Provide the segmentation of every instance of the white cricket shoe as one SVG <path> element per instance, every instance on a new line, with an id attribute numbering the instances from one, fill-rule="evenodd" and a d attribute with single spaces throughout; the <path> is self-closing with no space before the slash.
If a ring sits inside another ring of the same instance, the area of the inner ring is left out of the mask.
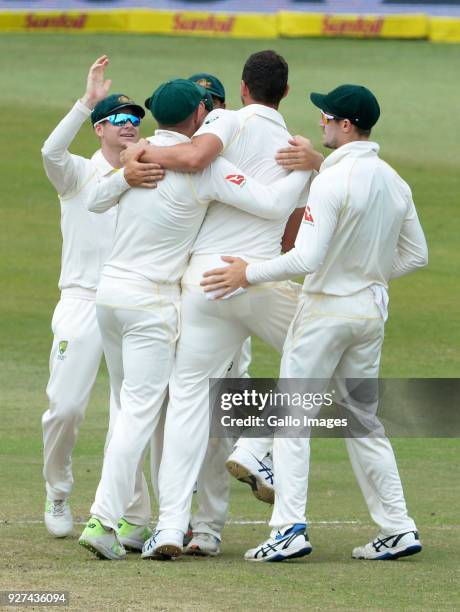
<path id="1" fill-rule="evenodd" d="M 129 523 L 126 519 L 122 518 L 118 523 L 117 536 L 120 543 L 129 551 L 138 552 L 142 551 L 144 543 L 152 534 L 152 530 L 146 525 L 137 525 Z"/>
<path id="2" fill-rule="evenodd" d="M 363 546 L 354 548 L 352 552 L 352 557 L 357 559 L 376 560 L 393 560 L 398 558 L 415 554 L 422 550 L 422 547 L 417 530 L 404 533 L 387 536 L 380 534 L 372 541 Z"/>
<path id="3" fill-rule="evenodd" d="M 277 562 L 302 557 L 311 553 L 312 547 L 308 540 L 308 536 L 305 524 L 295 524 L 279 530 L 273 530 L 269 538 L 265 541 L 255 548 L 249 550 L 245 553 L 244 558 L 249 561 L 264 562 Z"/>
<path id="4" fill-rule="evenodd" d="M 51 535 L 58 538 L 65 537 L 72 533 L 73 525 L 73 520 L 69 504 L 66 499 L 54 500 L 47 498 L 45 504 L 44 520 L 46 528 Z"/>
<path id="5" fill-rule="evenodd" d="M 259 500 L 269 504 L 274 504 L 274 484 L 273 464 L 270 456 L 265 456 L 262 462 L 250 452 L 244 448 L 237 446 L 229 457 L 226 462 L 226 467 L 230 474 L 240 481 L 249 484 L 255 497 Z"/>
<path id="6" fill-rule="evenodd" d="M 167 560 L 178 557 L 182 554 L 184 533 L 182 531 L 174 529 L 163 529 L 161 530 L 156 530 L 153 534 L 144 544 L 142 551 L 142 559 L 148 559 Z"/>
<path id="7" fill-rule="evenodd" d="M 204 533 L 197 533 L 193 534 L 193 537 L 183 552 L 188 555 L 203 556 L 217 556 L 220 552 L 220 540 L 215 536 L 211 534 L 202 532 Z"/>

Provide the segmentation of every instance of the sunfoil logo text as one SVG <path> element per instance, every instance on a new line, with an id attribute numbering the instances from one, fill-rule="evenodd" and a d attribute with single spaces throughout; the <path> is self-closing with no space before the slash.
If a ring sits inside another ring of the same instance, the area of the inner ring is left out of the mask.
<path id="1" fill-rule="evenodd" d="M 216 15 L 210 14 L 200 18 L 190 17 L 183 13 L 176 13 L 173 18 L 173 31 L 195 31 L 204 32 L 227 33 L 232 31 L 236 20 L 235 16 L 224 17 L 220 17 Z"/>
<path id="2" fill-rule="evenodd" d="M 60 28 L 72 30 L 79 30 L 84 28 L 88 18 L 88 15 L 83 13 L 75 15 L 71 15 L 64 13 L 57 15 L 39 15 L 31 13 L 25 16 L 25 27 L 29 29 L 49 29 Z"/>
<path id="3" fill-rule="evenodd" d="M 384 18 L 379 17 L 370 19 L 361 17 L 340 17 L 325 15 L 322 26 L 322 34 L 329 36 L 349 36 L 372 37 L 380 37 L 384 22 Z"/>

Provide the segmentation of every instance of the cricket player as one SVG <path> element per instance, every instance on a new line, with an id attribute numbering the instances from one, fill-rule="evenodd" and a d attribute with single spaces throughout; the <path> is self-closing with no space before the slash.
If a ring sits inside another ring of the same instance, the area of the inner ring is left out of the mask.
<path id="1" fill-rule="evenodd" d="M 226 98 L 225 89 L 221 81 L 215 76 L 209 73 L 203 72 L 192 75 L 189 80 L 206 89 L 211 95 L 213 105 L 213 109 L 219 109 L 217 108 L 225 109 L 226 105 L 225 98 Z"/>
<path id="2" fill-rule="evenodd" d="M 218 203 L 212 203 L 193 247 L 192 257 L 182 280 L 182 328 L 177 347 L 176 362 L 170 384 L 170 401 L 166 415 L 164 445 L 159 477 L 160 515 L 156 533 L 146 542 L 143 555 L 156 557 L 181 555 L 182 534 L 186 530 L 190 511 L 192 490 L 203 460 L 209 434 L 208 379 L 225 377 L 228 365 L 245 339 L 254 333 L 280 351 L 297 305 L 300 286 L 290 282 L 274 283 L 242 293 L 220 303 L 206 298 L 200 286 L 202 274 L 225 253 L 245 253 L 251 261 L 262 261 L 278 255 L 288 216 L 275 220 L 266 220 Z M 276 152 L 287 144 L 290 137 L 283 118 L 276 108 L 288 91 L 288 68 L 284 59 L 271 50 L 251 55 L 243 70 L 241 92 L 245 107 L 238 111 L 217 110 L 210 114 L 201 129 L 189 144 L 146 151 L 146 158 L 157 162 L 167 168 L 194 170 L 205 167 L 223 151 L 222 157 L 240 165 L 250 175 L 268 184 L 287 173 L 274 160 Z M 271 447 L 271 441 L 259 440 L 260 451 L 248 453 L 241 442 L 234 461 L 240 471 L 238 476 L 252 485 L 259 496 L 273 495 L 271 468 L 264 458 Z M 306 194 L 292 205 L 298 206 L 302 215 L 306 200 Z"/>
<path id="3" fill-rule="evenodd" d="M 134 492 L 135 475 L 146 447 L 158 423 L 174 361 L 176 340 L 179 334 L 180 281 L 187 263 L 193 243 L 204 219 L 209 202 L 216 200 L 274 219 L 288 215 L 310 176 L 305 172 L 293 173 L 271 186 L 265 186 L 242 174 L 239 169 L 224 159 L 219 159 L 202 173 L 191 175 L 169 172 L 155 190 L 131 189 L 120 199 L 113 248 L 104 266 L 97 292 L 97 312 L 112 389 L 120 389 L 120 410 L 105 454 L 101 479 L 91 511 L 92 516 L 80 538 L 80 544 L 101 557 L 116 560 L 123 559 L 127 553 L 115 534 L 119 517 L 124 515 Z M 159 147 L 189 141 L 211 108 L 207 91 L 188 80 L 176 79 L 162 84 L 145 103 L 160 126 L 151 141 Z M 149 557 L 148 540 L 144 548 L 143 557 Z M 180 533 L 182 549 L 184 531 Z"/>
<path id="4" fill-rule="evenodd" d="M 107 96 L 111 83 L 103 78 L 109 59 L 103 55 L 90 67 L 85 93 L 53 131 L 44 144 L 42 150 L 43 160 L 47 176 L 59 195 L 61 208 L 62 264 L 59 285 L 61 296 L 53 314 L 52 327 L 54 338 L 50 358 L 50 377 L 47 388 L 49 407 L 42 417 L 44 449 L 44 475 L 46 486 L 45 524 L 50 534 L 56 537 L 63 537 L 71 534 L 73 522 L 68 500 L 72 490 L 73 480 L 71 459 L 80 424 L 83 419 L 102 356 L 102 344 L 96 317 L 95 297 L 102 264 L 110 253 L 116 222 L 116 209 L 111 210 L 100 216 L 87 211 L 87 201 L 114 203 L 129 186 L 123 173 L 114 171 L 121 166 L 120 153 L 125 145 L 138 139 L 140 122 L 145 113 L 142 108 L 126 96 L 118 94 Z M 89 159 L 69 153 L 68 149 L 82 126 L 90 116 L 101 148 Z M 138 522 L 140 514 L 150 516 L 150 505 L 147 486 L 144 480 L 136 491 L 133 505 L 126 515 L 128 521 Z M 149 166 L 127 177 L 133 187 L 148 183 L 153 167 Z M 111 415 L 117 412 L 117 398 L 111 395 Z M 114 174 L 110 185 L 98 179 Z M 164 172 L 158 171 L 152 178 L 161 178 Z"/>
<path id="5" fill-rule="evenodd" d="M 377 379 L 388 303 L 387 289 L 390 279 L 404 275 L 427 264 L 427 246 L 408 185 L 391 167 L 380 159 L 378 144 L 369 140 L 371 130 L 379 118 L 380 108 L 374 95 L 365 86 L 343 85 L 326 94 L 312 93 L 310 99 L 321 111 L 324 146 L 335 150 L 322 164 L 320 173 L 313 183 L 303 221 L 293 251 L 267 262 L 246 262 L 240 259 L 226 259 L 232 266 L 208 272 L 203 283 L 206 289 L 223 295 L 239 287 L 258 286 L 306 274 L 302 295 L 284 347 L 280 378 L 322 379 L 326 383 L 334 376 L 338 382 L 353 379 Z M 352 556 L 358 559 L 387 560 L 418 553 L 422 548 L 415 523 L 408 515 L 402 487 L 392 447 L 384 434 L 363 437 L 348 437 L 346 443 L 352 466 L 372 518 L 380 530 L 375 540 L 353 549 Z M 252 561 L 280 561 L 308 554 L 312 550 L 306 531 L 305 507 L 307 498 L 309 459 L 309 435 L 307 429 L 303 438 L 274 437 L 273 453 L 275 472 L 275 503 L 270 524 L 273 530 L 265 542 L 246 552 L 245 558 Z M 343 395 L 343 408 L 353 408 L 353 398 Z M 373 402 L 363 401 L 364 408 L 372 416 Z"/>
<path id="6" fill-rule="evenodd" d="M 233 444 L 233 438 L 210 438 L 196 486 L 197 509 L 190 519 L 190 539 L 184 549 L 185 554 L 205 556 L 217 556 L 220 552 L 220 544 L 228 510 L 229 498 L 229 475 L 225 467 L 225 463 L 231 451 Z M 211 96 L 213 104 L 213 109 L 226 108 L 226 96 L 225 89 L 221 81 L 214 75 L 204 72 L 191 75 L 188 79 L 207 89 Z M 232 361 L 228 376 L 235 378 L 249 377 L 248 370 L 251 359 L 251 341 L 249 337 L 243 344 L 240 355 Z"/>

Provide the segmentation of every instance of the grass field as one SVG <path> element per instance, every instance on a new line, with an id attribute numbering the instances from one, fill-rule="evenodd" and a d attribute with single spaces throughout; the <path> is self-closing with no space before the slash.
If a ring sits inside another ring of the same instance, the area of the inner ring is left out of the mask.
<path id="1" fill-rule="evenodd" d="M 381 372 L 386 377 L 458 377 L 460 364 L 458 208 L 460 150 L 458 146 L 459 47 L 416 42 L 315 40 L 271 41 L 224 41 L 113 35 L 0 35 L 2 97 L 7 114 L 2 131 L 7 134 L 0 152 L 3 181 L 1 189 L 2 235 L 0 258 L 2 285 L 0 328 L 1 363 L 0 476 L 2 494 L 0 504 L 0 589 L 70 590 L 72 610 L 276 610 L 385 610 L 459 610 L 457 549 L 459 544 L 458 498 L 459 446 L 457 439 L 394 440 L 411 513 L 417 521 L 426 550 L 419 556 L 386 565 L 351 561 L 350 550 L 375 534 L 340 440 L 313 441 L 309 514 L 314 552 L 307 560 L 278 565 L 252 565 L 242 562 L 242 552 L 266 535 L 266 525 L 235 523 L 242 520 L 261 521 L 268 518 L 268 510 L 250 497 L 243 485 L 234 484 L 222 556 L 214 561 L 187 559 L 168 564 L 140 562 L 134 555 L 123 565 L 98 562 L 76 545 L 76 536 L 59 542 L 48 537 L 41 522 L 44 494 L 41 472 L 41 414 L 44 410 L 51 313 L 57 298 L 60 249 L 58 201 L 42 170 L 39 149 L 45 137 L 83 91 L 88 65 L 100 54 L 109 53 L 114 88 L 143 101 L 162 80 L 204 70 L 218 74 L 227 87 L 229 107 L 237 108 L 241 67 L 249 52 L 274 47 L 289 60 L 291 92 L 281 108 L 292 132 L 306 134 L 319 144 L 318 114 L 307 101 L 307 92 L 328 90 L 343 82 L 364 83 L 376 92 L 384 113 L 374 133 L 383 155 L 410 183 L 431 251 L 428 269 L 393 283 Z M 75 454 L 75 489 L 71 502 L 77 519 L 85 521 L 98 480 L 107 419 L 107 375 L 102 367 Z M 279 362 L 275 353 L 256 341 L 252 374 L 274 376 Z M 72 150 L 88 156 L 96 146 L 89 125 L 83 129 Z M 144 122 L 144 136 L 154 130 L 153 120 Z"/>

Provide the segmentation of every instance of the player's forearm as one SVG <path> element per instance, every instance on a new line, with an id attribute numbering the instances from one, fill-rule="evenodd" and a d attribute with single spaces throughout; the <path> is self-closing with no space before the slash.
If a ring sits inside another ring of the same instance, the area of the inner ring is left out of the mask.
<path id="1" fill-rule="evenodd" d="M 310 176 L 310 172 L 293 172 L 288 176 L 283 178 L 267 186 L 263 185 L 255 180 L 248 177 L 246 179 L 248 185 L 242 185 L 238 190 L 234 190 L 229 197 L 234 197 L 228 203 L 238 208 L 261 218 L 274 220 L 285 219 L 290 215 L 298 202 L 299 196 Z M 217 194 L 216 199 L 221 199 Z"/>
<path id="2" fill-rule="evenodd" d="M 273 281 L 279 281 L 291 279 L 301 275 L 316 272 L 317 261 L 308 262 L 295 246 L 290 252 L 268 261 L 249 264 L 246 270 L 246 276 L 247 280 L 250 284 L 254 284 Z"/>
<path id="3" fill-rule="evenodd" d="M 283 236 L 281 242 L 281 249 L 285 254 L 294 248 L 300 225 L 302 221 L 304 214 L 304 208 L 296 208 L 291 214 L 287 222 Z"/>
<path id="4" fill-rule="evenodd" d="M 90 185 L 87 200 L 87 207 L 89 211 L 97 213 L 102 213 L 118 204 L 119 200 L 123 193 L 129 189 L 129 185 L 124 178 L 123 170 L 119 170 L 107 178 L 102 177 L 98 180 L 94 180 Z"/>
<path id="5" fill-rule="evenodd" d="M 428 250 L 425 242 L 425 249 L 421 244 L 417 250 L 410 253 L 406 252 L 397 252 L 394 259 L 390 279 L 398 278 L 414 271 L 422 267 L 425 267 L 428 263 Z"/>
<path id="6" fill-rule="evenodd" d="M 275 182 L 267 188 L 274 195 L 270 198 L 266 198 L 263 203 L 263 207 L 266 211 L 265 218 L 276 219 L 285 219 L 291 215 L 295 208 L 299 200 L 300 195 L 311 177 L 311 172 L 301 171 L 295 171 L 286 177 Z"/>
<path id="7" fill-rule="evenodd" d="M 200 171 L 207 167 L 214 159 L 210 154 L 192 142 L 190 143 L 183 143 L 172 146 L 164 147 L 148 146 L 140 159 L 141 162 L 148 162 L 160 164 L 163 168 L 175 171 L 182 172 L 192 173 Z"/>
<path id="8" fill-rule="evenodd" d="M 251 284 L 263 282 L 286 280 L 301 275 L 311 274 L 318 271 L 322 265 L 326 257 L 330 242 L 336 226 L 336 216 L 332 214 L 321 214 L 318 210 L 318 218 L 314 221 L 307 218 L 301 226 L 294 248 L 287 253 L 269 261 L 249 265 L 246 271 L 247 280 Z M 306 213 L 310 211 L 307 207 Z"/>
<path id="9" fill-rule="evenodd" d="M 393 262 L 390 278 L 398 278 L 427 265 L 428 263 L 428 249 L 424 233 L 417 216 L 416 216 L 405 222 L 398 244 Z"/>

